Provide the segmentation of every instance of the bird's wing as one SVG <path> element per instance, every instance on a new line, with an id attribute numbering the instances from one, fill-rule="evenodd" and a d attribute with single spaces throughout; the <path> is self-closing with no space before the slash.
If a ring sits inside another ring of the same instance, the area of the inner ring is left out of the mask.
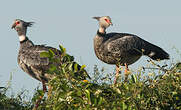
<path id="1" fill-rule="evenodd" d="M 166 52 L 161 48 L 144 40 L 139 37 L 135 35 L 122 33 L 114 33 L 107 41 L 105 44 L 108 51 L 109 53 L 110 51 L 113 55 L 117 56 L 121 55 L 122 52 L 124 55 L 135 55 L 133 56 L 139 55 L 143 55 L 141 54 L 148 56 L 152 59 L 155 60 L 159 59 L 161 60 L 165 59 L 169 59 L 169 54 Z M 128 54 L 124 54 L 125 53 L 129 53 Z"/>
<path id="2" fill-rule="evenodd" d="M 20 51 L 19 55 L 19 59 L 24 62 L 27 66 L 36 66 L 34 67 L 39 66 L 46 66 L 50 64 L 48 63 L 50 63 L 48 58 L 44 57 L 40 57 L 40 53 L 44 52 L 48 52 L 49 50 L 50 49 L 57 54 L 61 53 L 56 49 L 51 47 L 47 47 L 43 45 L 34 45 L 36 46 L 29 47 L 26 49 L 22 49 L 24 50 Z"/>
<path id="3" fill-rule="evenodd" d="M 142 46 L 142 40 L 140 40 L 140 38 L 136 36 L 131 34 L 121 33 L 114 33 L 105 43 L 106 46 L 105 46 L 108 51 L 109 52 L 119 56 L 122 53 L 127 53 L 131 54 L 138 55 L 142 54 L 142 51 L 140 47 Z"/>

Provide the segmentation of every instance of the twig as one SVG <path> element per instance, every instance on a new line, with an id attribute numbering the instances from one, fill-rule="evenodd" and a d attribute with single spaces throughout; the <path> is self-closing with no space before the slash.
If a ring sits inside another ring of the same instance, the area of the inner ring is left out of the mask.
<path id="1" fill-rule="evenodd" d="M 143 70 L 148 69 L 156 69 L 161 70 L 166 73 L 168 70 L 163 68 L 169 65 L 165 65 L 161 66 L 157 64 L 151 60 L 147 60 L 148 62 L 158 67 L 159 68 L 151 68 L 147 67 L 143 67 L 142 66 Z"/>

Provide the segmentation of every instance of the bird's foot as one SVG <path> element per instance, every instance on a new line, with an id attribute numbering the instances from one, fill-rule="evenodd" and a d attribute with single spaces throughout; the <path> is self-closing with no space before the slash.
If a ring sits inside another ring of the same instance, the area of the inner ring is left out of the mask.
<path id="1" fill-rule="evenodd" d="M 128 77 L 131 72 L 129 70 L 127 66 L 126 66 L 124 74 L 125 74 L 125 78 L 124 82 L 127 82 L 128 81 Z"/>
<path id="2" fill-rule="evenodd" d="M 40 104 L 43 97 L 44 96 L 39 96 L 39 100 L 38 98 L 37 100 L 33 109 L 33 110 L 37 110 Z"/>
<path id="3" fill-rule="evenodd" d="M 118 77 L 119 77 L 120 70 L 119 66 L 116 66 L 116 73 L 114 83 L 114 85 L 116 85 Z"/>
<path id="4" fill-rule="evenodd" d="M 43 92 L 47 92 L 47 88 L 46 85 L 43 85 Z"/>

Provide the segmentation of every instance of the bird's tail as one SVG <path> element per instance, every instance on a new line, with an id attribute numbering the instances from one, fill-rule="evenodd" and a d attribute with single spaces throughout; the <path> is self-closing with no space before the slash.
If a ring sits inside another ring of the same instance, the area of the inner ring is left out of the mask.
<path id="1" fill-rule="evenodd" d="M 156 60 L 160 60 L 169 59 L 169 54 L 161 48 L 157 46 L 150 43 L 148 43 L 146 47 L 145 45 L 143 48 L 143 54 L 150 57 L 151 59 Z"/>

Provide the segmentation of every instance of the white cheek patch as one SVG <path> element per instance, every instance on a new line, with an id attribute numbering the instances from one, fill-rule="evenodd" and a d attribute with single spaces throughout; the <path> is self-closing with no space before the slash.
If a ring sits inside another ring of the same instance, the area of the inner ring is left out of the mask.
<path id="1" fill-rule="evenodd" d="M 148 56 L 152 57 L 153 56 L 155 55 L 155 52 L 152 52 L 151 50 L 151 52 Z"/>
<path id="2" fill-rule="evenodd" d="M 105 33 L 105 29 L 101 27 L 99 29 L 100 34 L 101 33 Z"/>
<path id="3" fill-rule="evenodd" d="M 26 36 L 25 35 L 21 35 L 20 37 L 19 35 L 19 40 L 20 42 L 25 40 Z"/>

